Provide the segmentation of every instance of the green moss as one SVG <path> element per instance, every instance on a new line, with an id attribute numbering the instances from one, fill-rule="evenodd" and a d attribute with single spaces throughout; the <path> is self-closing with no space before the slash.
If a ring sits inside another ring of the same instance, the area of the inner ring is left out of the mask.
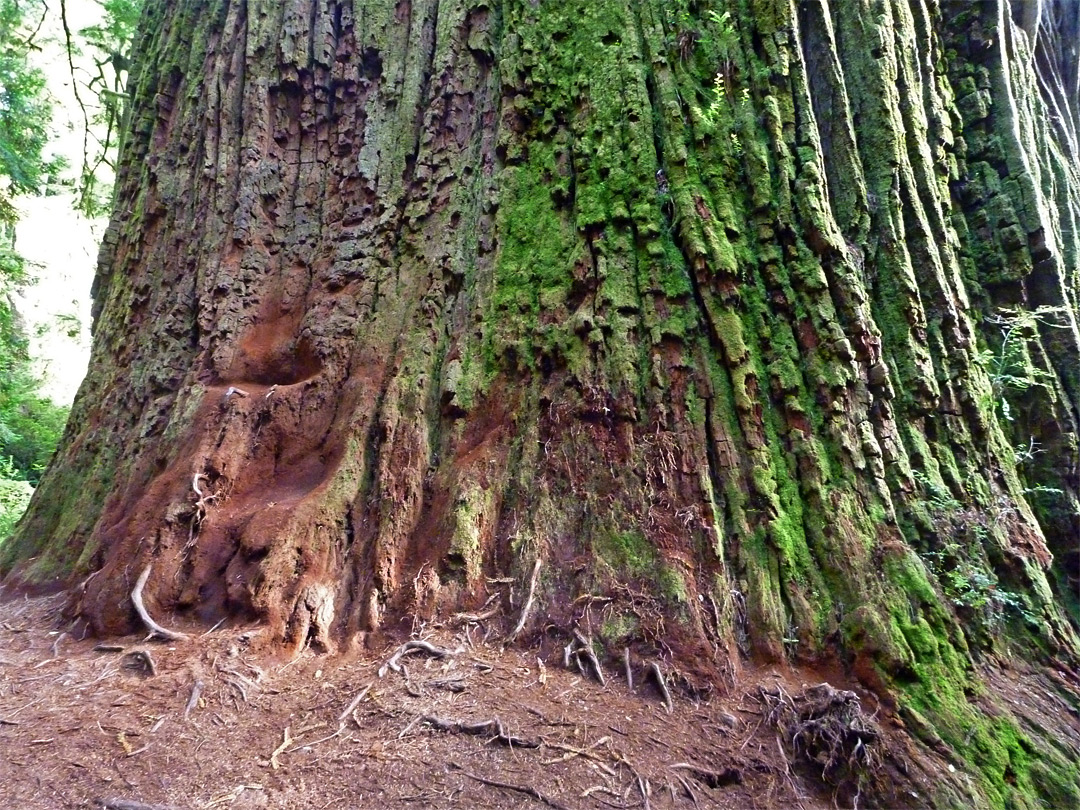
<path id="1" fill-rule="evenodd" d="M 594 551 L 610 568 L 617 572 L 622 572 L 636 578 L 650 578 L 655 575 L 660 566 L 660 560 L 655 548 L 640 532 L 632 531 L 604 533 L 594 539 Z"/>
<path id="2" fill-rule="evenodd" d="M 638 633 L 640 623 L 638 618 L 632 614 L 615 613 L 606 617 L 601 627 L 600 634 L 602 639 L 610 645 L 620 644 L 636 637 Z"/>

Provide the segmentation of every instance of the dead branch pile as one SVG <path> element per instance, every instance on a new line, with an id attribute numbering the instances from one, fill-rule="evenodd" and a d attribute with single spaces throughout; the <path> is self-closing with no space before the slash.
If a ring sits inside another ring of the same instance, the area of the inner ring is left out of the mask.
<path id="1" fill-rule="evenodd" d="M 856 803 L 864 783 L 881 761 L 877 748 L 882 735 L 875 722 L 864 714 L 858 695 L 851 691 L 837 689 L 826 683 L 806 687 L 793 698 L 778 685 L 770 689 L 759 688 L 759 697 L 766 707 L 766 721 L 782 733 L 797 762 L 820 769 L 821 778 L 841 791 L 850 793 Z"/>

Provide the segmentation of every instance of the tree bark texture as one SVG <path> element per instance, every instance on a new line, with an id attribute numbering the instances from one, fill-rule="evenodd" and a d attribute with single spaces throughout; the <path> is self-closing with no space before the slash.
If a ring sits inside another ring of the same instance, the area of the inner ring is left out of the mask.
<path id="1" fill-rule="evenodd" d="M 1013 644 L 1075 661 L 1077 641 L 1067 608 L 1077 576 L 1080 192 L 1076 3 L 736 0 L 732 1 L 296 0 L 278 2 L 148 0 L 115 209 L 98 266 L 94 354 L 62 447 L 0 565 L 25 581 L 89 579 L 73 608 L 100 633 L 132 627 L 131 583 L 151 559 L 156 568 L 146 591 L 160 609 L 262 617 L 286 643 L 332 648 L 402 621 L 482 604 L 497 588 L 511 628 L 539 558 L 538 607 L 525 633 L 588 624 L 614 648 L 630 641 L 672 657 L 692 681 L 734 674 L 743 660 L 840 658 L 869 686 L 897 694 L 957 747 L 965 736 L 1008 760 L 1004 725 L 967 707 L 974 655 Z M 1020 775 L 1022 789 L 1050 796 L 1068 782 L 1050 767 Z M 979 789 L 995 805 L 1010 791 L 1002 771 L 983 771 Z"/>

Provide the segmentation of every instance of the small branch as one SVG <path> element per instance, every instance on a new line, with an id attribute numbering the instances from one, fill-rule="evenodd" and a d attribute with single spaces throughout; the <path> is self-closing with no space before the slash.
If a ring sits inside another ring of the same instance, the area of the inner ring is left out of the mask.
<path id="1" fill-rule="evenodd" d="M 557 810 L 570 810 L 566 806 L 532 788 L 485 778 L 465 770 L 458 764 L 450 761 L 449 766 L 454 769 L 459 771 L 464 775 L 478 782 L 489 786 L 525 794 Z"/>
<path id="2" fill-rule="evenodd" d="M 648 671 L 653 677 L 662 695 L 666 707 L 669 714 L 673 712 L 673 702 L 671 694 L 659 665 L 655 662 L 650 662 Z"/>
<path id="3" fill-rule="evenodd" d="M 347 706 L 340 715 L 338 719 L 339 724 L 344 723 L 353 712 L 359 705 L 367 695 L 371 689 L 373 684 L 369 684 L 360 691 Z"/>
<path id="4" fill-rule="evenodd" d="M 169 630 L 156 623 L 149 614 L 143 602 L 142 592 L 151 572 L 152 565 L 148 564 L 140 576 L 131 594 L 131 598 L 137 612 L 146 627 L 152 635 L 168 641 L 188 640 L 188 636 L 182 633 Z"/>
<path id="5" fill-rule="evenodd" d="M 634 689 L 633 673 L 631 664 L 630 651 L 627 646 L 624 650 L 623 660 L 625 675 L 627 682 L 629 691 L 633 693 Z"/>
<path id="6" fill-rule="evenodd" d="M 275 771 L 281 767 L 277 757 L 282 754 L 294 741 L 290 733 L 290 728 L 286 725 L 283 735 L 283 741 L 275 750 L 271 755 L 269 760 L 271 768 Z"/>
<path id="7" fill-rule="evenodd" d="M 535 593 L 542 560 L 538 557 L 535 562 L 530 580 L 530 585 L 527 599 L 524 605 L 517 625 L 505 639 L 508 642 L 514 640 L 523 629 L 527 621 L 534 602 Z"/>

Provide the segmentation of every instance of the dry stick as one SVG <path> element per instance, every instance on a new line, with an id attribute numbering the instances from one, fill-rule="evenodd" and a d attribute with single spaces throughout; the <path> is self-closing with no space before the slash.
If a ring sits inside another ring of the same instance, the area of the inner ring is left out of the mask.
<path id="1" fill-rule="evenodd" d="M 538 557 L 535 562 L 530 581 L 530 586 L 527 599 L 524 605 L 518 622 L 514 629 L 504 639 L 508 642 L 514 640 L 523 629 L 528 619 L 529 614 L 533 606 L 536 587 L 541 566 L 541 559 Z"/>
<path id="2" fill-rule="evenodd" d="M 623 659 L 625 674 L 629 691 L 633 692 L 634 688 L 633 673 L 631 665 L 630 651 L 628 647 L 625 647 Z"/>
<path id="3" fill-rule="evenodd" d="M 665 682 L 663 674 L 659 666 L 656 662 L 651 662 L 648 670 L 652 675 L 658 687 L 662 694 L 665 705 L 669 714 L 673 712 L 673 702 L 671 694 Z"/>
<path id="4" fill-rule="evenodd" d="M 143 602 L 142 592 L 151 572 L 152 564 L 148 564 L 140 576 L 131 594 L 131 598 L 137 612 L 152 636 L 156 636 L 169 641 L 187 640 L 188 636 L 182 633 L 169 630 L 156 623 L 149 614 Z"/>
<path id="5" fill-rule="evenodd" d="M 645 810 L 651 810 L 650 796 L 651 788 L 647 779 L 642 779 L 644 778 L 637 774 L 637 782 L 642 797 Z"/>
<path id="6" fill-rule="evenodd" d="M 199 698 L 204 687 L 203 681 L 197 679 L 193 684 L 190 696 L 185 706 L 182 719 L 186 720 L 191 712 L 198 703 Z"/>
<path id="7" fill-rule="evenodd" d="M 348 705 L 340 715 L 337 722 L 342 725 L 359 705 L 367 695 L 371 689 L 373 684 L 369 684 L 360 691 Z"/>
<path id="8" fill-rule="evenodd" d="M 467 771 L 456 763 L 451 761 L 449 765 L 471 779 L 489 786 L 518 792 L 530 796 L 556 810 L 570 810 L 562 804 L 531 787 L 518 785 L 485 778 Z"/>
<path id="9" fill-rule="evenodd" d="M 200 638 L 206 637 L 212 633 L 216 630 L 226 621 L 227 617 L 223 617 L 214 625 L 208 630 L 201 634 Z"/>
<path id="10" fill-rule="evenodd" d="M 290 728 L 286 725 L 283 735 L 283 742 L 275 750 L 272 754 L 269 761 L 272 769 L 277 771 L 280 767 L 277 757 L 285 751 L 294 741 L 290 734 Z"/>
<path id="11" fill-rule="evenodd" d="M 676 774 L 676 778 L 680 783 L 686 793 L 692 800 L 696 808 L 700 806 L 695 792 L 687 779 L 680 775 Z"/>

